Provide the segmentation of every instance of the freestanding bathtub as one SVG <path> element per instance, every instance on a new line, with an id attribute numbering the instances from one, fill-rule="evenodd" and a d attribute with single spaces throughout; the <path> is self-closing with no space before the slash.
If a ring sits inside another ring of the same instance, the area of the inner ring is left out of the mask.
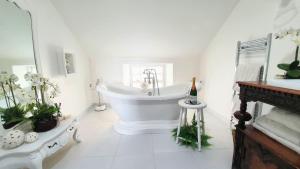
<path id="1" fill-rule="evenodd" d="M 99 88 L 104 97 L 110 104 L 113 110 L 119 115 L 120 119 L 118 123 L 114 125 L 115 130 L 120 133 L 130 135 L 134 134 L 151 133 L 158 133 L 175 128 L 179 117 L 179 112 L 180 110 L 177 101 L 185 97 L 189 89 L 189 85 L 185 84 L 175 85 L 168 87 L 160 88 L 160 96 L 149 96 L 144 93 L 139 89 L 124 86 L 120 85 L 112 85 L 108 84 L 103 87 Z"/>

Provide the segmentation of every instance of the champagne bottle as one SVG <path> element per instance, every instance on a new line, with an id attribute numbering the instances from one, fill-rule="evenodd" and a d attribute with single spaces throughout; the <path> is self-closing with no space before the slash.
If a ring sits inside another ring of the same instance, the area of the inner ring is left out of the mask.
<path id="1" fill-rule="evenodd" d="M 196 79 L 194 76 L 192 80 L 192 85 L 190 93 L 190 100 L 191 104 L 197 104 L 197 91 L 195 81 L 196 83 Z"/>

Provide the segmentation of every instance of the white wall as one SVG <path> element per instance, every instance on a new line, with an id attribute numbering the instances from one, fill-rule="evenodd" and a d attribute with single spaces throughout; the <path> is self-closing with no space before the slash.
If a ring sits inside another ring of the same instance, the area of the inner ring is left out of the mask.
<path id="1" fill-rule="evenodd" d="M 238 0 L 162 0 L 102 0 L 88 0 L 84 1 L 62 0 L 52 0 L 53 3 L 65 19 L 67 23 L 83 45 L 93 60 L 94 74 L 95 78 L 102 76 L 105 81 L 122 81 L 122 75 L 121 66 L 123 62 L 174 62 L 174 77 L 175 83 L 189 80 L 194 76 L 198 76 L 199 72 L 199 57 L 207 45 L 207 42 L 211 40 L 230 12 Z"/>
<path id="2" fill-rule="evenodd" d="M 63 114 L 68 114 L 77 115 L 84 112 L 90 105 L 90 98 L 89 93 L 88 84 L 90 80 L 90 74 L 89 57 L 84 53 L 76 39 L 66 25 L 61 17 L 52 4 L 49 0 L 27 0 L 28 4 L 30 4 L 34 16 L 36 20 L 35 24 L 37 32 L 38 44 L 38 48 L 41 61 L 41 66 L 43 74 L 59 84 L 61 91 L 61 95 L 57 98 L 57 102 L 62 102 L 62 110 Z M 74 53 L 76 61 L 76 66 L 77 72 L 73 75 L 67 78 L 66 78 L 58 73 L 58 65 L 56 53 L 61 48 L 63 48 Z"/>
<path id="3" fill-rule="evenodd" d="M 103 77 L 104 80 L 110 82 L 121 82 L 123 78 L 122 75 L 122 64 L 125 63 L 173 63 L 174 65 L 174 83 L 178 83 L 183 82 L 190 81 L 192 77 L 199 77 L 199 70 L 198 64 L 199 62 L 199 56 L 197 57 L 175 58 L 140 58 L 120 58 L 108 57 L 104 58 L 102 57 L 98 57 L 94 58 L 93 63 L 94 68 L 95 66 L 95 72 L 94 76 L 97 77 Z"/>
<path id="4" fill-rule="evenodd" d="M 222 117 L 228 119 L 230 117 L 232 89 L 234 74 L 234 68 L 236 52 L 236 42 L 239 40 L 245 41 L 266 36 L 268 34 L 283 28 L 293 26 L 299 28 L 300 24 L 293 20 L 292 22 L 281 27 L 274 27 L 274 19 L 278 11 L 279 1 L 275 0 L 241 0 L 237 5 L 210 44 L 205 53 L 200 60 L 200 78 L 204 80 L 203 96 L 212 111 L 219 113 Z M 283 73 L 276 68 L 277 64 L 283 61 L 291 62 L 293 57 L 295 48 L 291 42 L 287 40 L 273 40 L 270 65 L 269 78 L 274 78 L 275 74 Z M 295 18 L 299 21 L 300 14 Z"/>

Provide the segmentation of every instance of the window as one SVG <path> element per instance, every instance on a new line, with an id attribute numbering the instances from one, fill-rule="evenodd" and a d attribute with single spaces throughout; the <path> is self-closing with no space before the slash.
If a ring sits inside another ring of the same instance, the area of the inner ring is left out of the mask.
<path id="1" fill-rule="evenodd" d="M 30 85 L 24 78 L 25 73 L 29 73 L 27 72 L 33 73 L 37 73 L 36 70 L 36 66 L 34 65 L 13 65 L 12 68 L 13 73 L 19 78 L 18 85 L 19 83 L 22 88 L 25 88 L 30 86 Z"/>
<path id="2" fill-rule="evenodd" d="M 132 64 L 123 64 L 123 81 L 124 85 L 134 87 L 140 88 L 141 83 L 144 82 L 145 74 L 144 76 L 143 71 L 146 69 L 155 69 L 157 74 L 158 83 L 159 87 L 161 87 L 168 86 L 173 84 L 173 64 L 171 63 L 144 63 L 146 64 L 138 63 L 134 63 Z"/>

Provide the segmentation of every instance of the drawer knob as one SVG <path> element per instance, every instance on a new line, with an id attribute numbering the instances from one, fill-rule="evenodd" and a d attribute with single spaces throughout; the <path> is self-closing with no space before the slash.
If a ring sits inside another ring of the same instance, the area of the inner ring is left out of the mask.
<path id="1" fill-rule="evenodd" d="M 56 142 L 52 145 L 49 145 L 48 148 L 50 149 L 56 146 L 57 145 L 59 144 Z"/>

